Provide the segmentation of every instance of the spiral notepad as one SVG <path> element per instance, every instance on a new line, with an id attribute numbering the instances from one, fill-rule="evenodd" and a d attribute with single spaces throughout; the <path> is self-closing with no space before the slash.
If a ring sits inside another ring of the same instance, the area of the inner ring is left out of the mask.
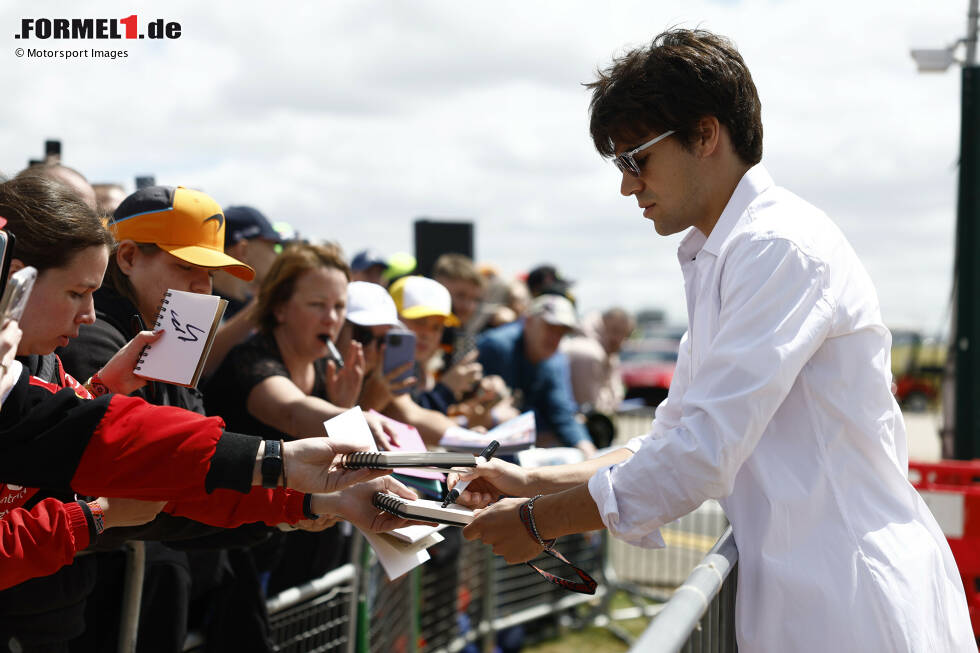
<path id="1" fill-rule="evenodd" d="M 445 452 L 413 452 L 397 451 L 375 452 L 367 451 L 344 454 L 341 460 L 341 465 L 348 469 L 364 468 L 379 469 L 397 469 L 406 468 L 447 470 L 458 467 L 476 467 L 476 459 L 472 454 Z"/>
<path id="2" fill-rule="evenodd" d="M 170 289 L 166 294 L 161 304 L 153 330 L 162 328 L 164 333 L 159 340 L 143 349 L 134 371 L 138 377 L 189 387 L 196 387 L 228 301 L 217 296 L 200 294 Z"/>
<path id="3" fill-rule="evenodd" d="M 383 492 L 376 492 L 373 496 L 372 503 L 377 508 L 404 518 L 412 520 L 432 522 L 457 526 L 465 526 L 473 520 L 474 516 L 473 511 L 458 506 L 442 508 L 440 502 L 421 499 L 413 500 L 404 499 L 394 494 Z"/>

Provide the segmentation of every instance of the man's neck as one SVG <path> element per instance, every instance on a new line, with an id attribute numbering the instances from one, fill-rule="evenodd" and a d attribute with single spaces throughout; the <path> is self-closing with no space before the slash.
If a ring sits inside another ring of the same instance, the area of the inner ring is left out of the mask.
<path id="1" fill-rule="evenodd" d="M 746 173 L 753 166 L 739 162 L 728 170 L 727 174 L 723 173 L 710 195 L 706 209 L 706 213 L 709 217 L 694 225 L 708 238 L 732 197 L 736 188 Z"/>

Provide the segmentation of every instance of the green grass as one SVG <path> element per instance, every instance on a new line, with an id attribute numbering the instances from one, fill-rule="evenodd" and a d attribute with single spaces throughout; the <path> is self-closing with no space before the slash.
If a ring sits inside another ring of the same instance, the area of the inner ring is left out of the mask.
<path id="1" fill-rule="evenodd" d="M 629 650 L 628 645 L 605 628 L 594 627 L 590 626 L 580 630 L 562 629 L 556 636 L 523 648 L 525 653 L 567 653 L 571 651 L 586 651 L 590 653 L 620 653 Z M 650 619 L 640 618 L 617 622 L 618 626 L 634 637 L 638 637 L 649 625 Z M 619 592 L 612 598 L 612 610 L 630 607 L 636 605 L 625 593 Z"/>

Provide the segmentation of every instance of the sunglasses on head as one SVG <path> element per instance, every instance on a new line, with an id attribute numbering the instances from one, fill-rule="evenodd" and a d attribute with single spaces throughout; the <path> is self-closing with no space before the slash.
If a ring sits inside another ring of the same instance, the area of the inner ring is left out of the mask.
<path id="1" fill-rule="evenodd" d="M 351 322 L 352 330 L 351 335 L 352 339 L 360 343 L 363 347 L 367 347 L 377 340 L 380 341 L 380 337 L 376 336 L 370 328 Z"/>

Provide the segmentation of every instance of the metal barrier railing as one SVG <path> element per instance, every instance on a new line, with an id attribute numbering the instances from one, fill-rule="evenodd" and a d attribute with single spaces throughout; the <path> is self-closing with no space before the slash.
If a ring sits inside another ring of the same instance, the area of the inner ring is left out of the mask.
<path id="1" fill-rule="evenodd" d="M 680 586 L 630 650 L 639 653 L 675 653 L 679 652 L 724 653 L 737 650 L 735 639 L 735 587 L 737 583 L 736 569 L 738 552 L 730 526 L 702 562 L 696 566 L 684 583 Z"/>
<path id="2" fill-rule="evenodd" d="M 605 532 L 563 538 L 557 546 L 565 555 L 600 581 L 595 597 L 569 593 L 543 581 L 538 574 L 525 565 L 508 566 L 481 543 L 464 541 L 458 530 L 444 529 L 445 541 L 429 549 L 432 560 L 397 580 L 388 582 L 371 549 L 355 536 L 350 562 L 316 580 L 269 598 L 270 632 L 277 651 L 312 651 L 357 653 L 455 653 L 474 643 L 479 650 L 492 650 L 498 631 L 544 618 L 576 625 L 593 624 L 603 626 L 629 643 L 634 639 L 617 625 L 621 620 L 658 614 L 675 589 L 706 554 L 728 525 L 719 504 L 709 501 L 699 509 L 662 529 L 667 548 L 658 550 L 641 549 L 608 537 Z M 618 444 L 648 431 L 653 411 L 638 410 L 616 416 Z M 721 625 L 732 622 L 727 611 L 709 611 L 708 624 L 694 634 L 710 631 L 712 642 Z M 633 607 L 613 607 L 613 594 L 633 602 Z M 204 643 L 197 633 L 188 639 L 187 651 Z M 557 563 L 548 557 L 537 560 L 545 569 Z M 732 650 L 712 648 L 687 650 Z"/>

